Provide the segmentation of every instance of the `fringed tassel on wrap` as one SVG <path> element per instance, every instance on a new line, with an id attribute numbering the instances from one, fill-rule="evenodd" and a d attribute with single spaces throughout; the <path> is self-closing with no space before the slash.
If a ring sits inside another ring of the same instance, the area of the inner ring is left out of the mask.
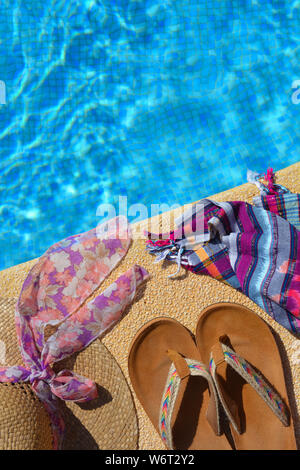
<path id="1" fill-rule="evenodd" d="M 160 239 L 155 241 L 149 240 L 146 243 L 146 248 L 149 253 L 155 255 L 156 257 L 154 262 L 157 263 L 162 261 L 166 259 L 171 261 L 175 261 L 177 265 L 177 271 L 170 275 L 168 275 L 168 278 L 174 277 L 179 273 L 181 265 L 186 263 L 186 260 L 183 259 L 183 255 L 185 250 L 184 247 L 178 245 L 174 239 L 160 240 Z"/>
<path id="2" fill-rule="evenodd" d="M 287 193 L 291 192 L 287 188 L 279 184 L 275 184 L 275 175 L 272 168 L 268 168 L 266 174 L 260 174 L 257 172 L 251 170 L 247 170 L 247 180 L 248 182 L 256 185 L 259 189 L 262 195 L 273 195 Z M 263 178 L 267 181 L 267 185 L 263 184 L 258 180 Z"/>

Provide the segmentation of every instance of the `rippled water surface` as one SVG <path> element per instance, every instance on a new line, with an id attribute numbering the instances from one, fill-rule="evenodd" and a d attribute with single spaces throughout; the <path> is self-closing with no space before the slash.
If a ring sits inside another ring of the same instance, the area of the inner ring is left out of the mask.
<path id="1" fill-rule="evenodd" d="M 119 195 L 128 196 L 128 204 L 143 202 L 149 209 L 152 203 L 183 204 L 245 182 L 247 168 L 263 171 L 270 165 L 276 170 L 298 161 L 300 146 L 299 123 L 300 107 L 292 102 L 292 82 L 300 78 L 300 10 L 298 0 L 162 0 L 158 1 L 134 0 L 0 0 L 0 78 L 6 85 L 6 104 L 0 107 L 0 270 L 40 255 L 53 243 L 69 235 L 85 231 L 97 225 L 96 208 L 103 202 L 116 204 Z"/>

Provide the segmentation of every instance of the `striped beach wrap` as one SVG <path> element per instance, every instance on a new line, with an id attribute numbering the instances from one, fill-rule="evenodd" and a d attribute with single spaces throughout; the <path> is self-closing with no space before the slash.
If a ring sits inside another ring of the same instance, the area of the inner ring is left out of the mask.
<path id="1" fill-rule="evenodd" d="M 200 201 L 175 221 L 177 229 L 168 233 L 154 234 L 148 233 L 147 250 L 156 256 L 156 262 L 166 259 L 176 262 L 179 270 L 180 265 L 196 274 L 205 274 L 228 284 L 248 296 L 285 328 L 294 333 L 300 333 L 300 232 L 296 229 L 300 226 L 299 208 L 299 194 L 286 193 L 281 195 L 275 194 L 261 195 L 254 205 L 239 201 L 219 203 L 206 198 Z M 291 210 L 284 210 L 286 197 Z M 276 197 L 281 200 L 280 205 L 274 202 Z"/>
<path id="2" fill-rule="evenodd" d="M 247 177 L 248 182 L 257 185 L 260 190 L 260 196 L 253 197 L 253 203 L 255 206 L 263 208 L 279 215 L 287 220 L 299 230 L 300 230 L 300 194 L 295 194 L 290 192 L 289 189 L 281 185 L 275 183 L 275 176 L 272 168 L 269 168 L 266 175 L 248 170 Z M 263 176 L 267 184 L 263 184 L 260 180 Z"/>
<path id="3" fill-rule="evenodd" d="M 281 193 L 269 195 L 261 195 L 253 198 L 253 202 L 255 206 L 263 208 L 279 215 L 287 220 L 296 227 L 299 232 L 300 228 L 300 194 L 295 194 L 288 192 L 286 193 Z"/>

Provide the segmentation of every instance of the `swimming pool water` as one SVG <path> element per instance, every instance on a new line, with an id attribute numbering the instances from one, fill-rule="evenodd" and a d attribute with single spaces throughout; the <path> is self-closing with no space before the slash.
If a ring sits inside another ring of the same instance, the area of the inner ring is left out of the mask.
<path id="1" fill-rule="evenodd" d="M 119 195 L 128 196 L 128 205 L 140 202 L 149 207 L 154 203 L 183 204 L 246 182 L 246 168 L 262 172 L 269 166 L 277 170 L 299 160 L 300 141 L 299 128 L 300 107 L 292 102 L 292 82 L 300 78 L 300 10 L 298 0 L 58 0 L 0 0 L 0 78 L 6 85 L 6 104 L 0 107 L 0 270 L 40 255 L 53 243 L 69 235 L 87 230 L 100 223 L 95 210 L 103 202 L 115 204 Z"/>

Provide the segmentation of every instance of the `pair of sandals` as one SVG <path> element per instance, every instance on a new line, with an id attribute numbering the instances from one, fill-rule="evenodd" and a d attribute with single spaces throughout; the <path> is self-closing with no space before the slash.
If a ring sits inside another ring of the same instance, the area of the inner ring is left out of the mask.
<path id="1" fill-rule="evenodd" d="M 252 311 L 240 305 L 229 303 L 213 304 L 203 311 L 197 323 L 195 341 L 191 332 L 175 320 L 161 316 L 145 324 L 138 332 L 131 345 L 128 362 L 130 376 L 135 393 L 168 450 L 293 450 L 297 449 L 291 417 L 288 406 L 288 398 L 279 350 L 269 326 Z"/>

